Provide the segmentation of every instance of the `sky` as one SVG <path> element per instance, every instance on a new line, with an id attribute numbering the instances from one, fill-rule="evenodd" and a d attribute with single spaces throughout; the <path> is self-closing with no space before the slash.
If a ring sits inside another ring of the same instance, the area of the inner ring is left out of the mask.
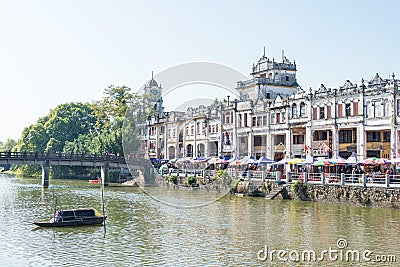
<path id="1" fill-rule="evenodd" d="M 156 74 L 173 66 L 189 62 L 212 62 L 229 66 L 250 77 L 251 66 L 262 56 L 264 45 L 269 58 L 281 59 L 283 49 L 287 58 L 297 64 L 297 81 L 303 89 L 318 89 L 321 83 L 328 87 L 340 87 L 348 80 L 359 84 L 362 78 L 369 80 L 378 72 L 384 79 L 394 72 L 400 78 L 399 28 L 400 20 L 397 13 L 400 7 L 400 1 L 343 0 L 329 1 L 176 1 L 84 0 L 56 1 L 50 0 L 8 1 L 2 0 L 0 4 L 0 94 L 1 107 L 0 142 L 8 138 L 19 139 L 24 128 L 36 122 L 59 104 L 76 101 L 81 102 L 91 102 L 102 98 L 104 89 L 110 85 L 127 86 L 135 91 L 151 78 L 151 70 Z M 197 90 L 189 86 L 185 91 L 186 97 L 202 97 L 199 92 L 210 98 L 223 97 L 225 92 L 215 91 L 215 97 L 212 89 Z M 165 106 L 176 106 L 175 99 L 170 97 Z"/>

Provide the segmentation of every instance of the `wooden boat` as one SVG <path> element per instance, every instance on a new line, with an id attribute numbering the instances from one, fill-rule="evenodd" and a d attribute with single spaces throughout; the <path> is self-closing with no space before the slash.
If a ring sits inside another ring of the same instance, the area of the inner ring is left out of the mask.
<path id="1" fill-rule="evenodd" d="M 60 227 L 69 226 L 92 225 L 102 225 L 106 221 L 107 216 L 103 216 L 100 212 L 92 208 L 81 208 L 83 209 L 62 210 L 55 212 L 54 217 L 50 221 L 46 222 L 34 222 L 37 226 L 46 227 Z"/>

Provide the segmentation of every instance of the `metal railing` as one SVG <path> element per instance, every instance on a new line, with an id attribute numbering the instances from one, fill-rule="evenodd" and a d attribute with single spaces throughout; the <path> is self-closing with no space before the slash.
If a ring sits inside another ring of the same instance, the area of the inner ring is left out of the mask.
<path id="1" fill-rule="evenodd" d="M 4 160 L 8 160 L 12 161 L 12 160 L 35 161 L 41 160 L 62 161 L 89 161 L 106 162 L 104 161 L 119 163 L 125 163 L 125 158 L 119 155 L 109 154 L 92 154 L 78 153 L 80 154 L 74 153 L 49 153 L 45 152 L 41 153 L 37 152 L 17 152 L 7 151 L 5 152 L 0 152 L 0 159 Z"/>
<path id="2" fill-rule="evenodd" d="M 250 181 L 261 181 L 265 180 L 276 181 L 282 181 L 288 183 L 292 183 L 298 181 L 311 184 L 339 185 L 371 187 L 396 187 L 400 188 L 400 175 L 380 174 L 370 173 L 372 174 L 356 174 L 334 173 L 286 173 L 282 174 L 280 171 L 273 172 L 258 170 L 242 170 L 234 168 L 229 168 L 225 170 L 229 176 L 234 179 L 238 179 L 238 178 Z M 191 175 L 197 177 L 215 177 L 218 171 L 214 170 L 182 170 L 173 169 L 162 172 L 165 175 L 169 175 L 174 174 L 178 176 L 187 176 Z"/>

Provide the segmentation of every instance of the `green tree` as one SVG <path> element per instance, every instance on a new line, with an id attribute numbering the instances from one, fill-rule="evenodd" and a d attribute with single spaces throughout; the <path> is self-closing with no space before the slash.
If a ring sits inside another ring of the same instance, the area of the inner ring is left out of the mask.
<path id="1" fill-rule="evenodd" d="M 93 106 L 89 104 L 77 103 L 68 103 L 59 105 L 46 116 L 39 119 L 37 123 L 28 127 L 23 130 L 21 138 L 16 147 L 16 151 L 21 151 L 56 152 L 62 152 L 64 149 L 65 142 L 75 140 L 81 134 L 100 132 L 96 124 L 97 119 L 94 113 Z"/>
<path id="2" fill-rule="evenodd" d="M 16 143 L 16 141 L 14 139 L 8 138 L 5 143 L 0 142 L 0 150 L 2 151 L 11 150 L 15 147 Z"/>

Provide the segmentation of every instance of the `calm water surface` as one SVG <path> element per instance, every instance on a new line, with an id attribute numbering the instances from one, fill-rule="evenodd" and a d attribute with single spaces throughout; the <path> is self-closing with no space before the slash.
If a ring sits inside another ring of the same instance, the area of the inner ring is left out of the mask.
<path id="1" fill-rule="evenodd" d="M 337 239 L 344 238 L 348 245 L 347 249 L 363 251 L 369 249 L 375 254 L 397 255 L 397 263 L 388 264 L 384 266 L 398 266 L 400 262 L 400 212 L 396 210 L 368 208 L 307 202 L 268 200 L 261 198 L 244 198 L 228 195 L 217 200 L 208 205 L 192 208 L 180 208 L 157 201 L 154 197 L 160 196 L 164 201 L 172 203 L 179 202 L 195 203 L 200 199 L 215 199 L 216 195 L 210 193 L 191 191 L 155 188 L 148 189 L 153 198 L 138 188 L 108 187 L 105 192 L 107 220 L 105 236 L 103 226 L 49 229 L 38 228 L 31 222 L 35 220 L 49 220 L 53 211 L 52 196 L 54 191 L 59 209 L 86 207 L 90 206 L 101 210 L 101 192 L 98 186 L 82 181 L 70 181 L 50 180 L 50 189 L 42 190 L 39 179 L 18 178 L 11 176 L 0 175 L 0 266 L 296 266 L 375 266 L 371 263 L 351 263 L 327 261 L 312 263 L 281 262 L 276 259 L 263 261 L 256 254 L 267 245 L 269 250 L 302 251 L 311 248 L 319 253 L 322 249 L 337 249 Z"/>

